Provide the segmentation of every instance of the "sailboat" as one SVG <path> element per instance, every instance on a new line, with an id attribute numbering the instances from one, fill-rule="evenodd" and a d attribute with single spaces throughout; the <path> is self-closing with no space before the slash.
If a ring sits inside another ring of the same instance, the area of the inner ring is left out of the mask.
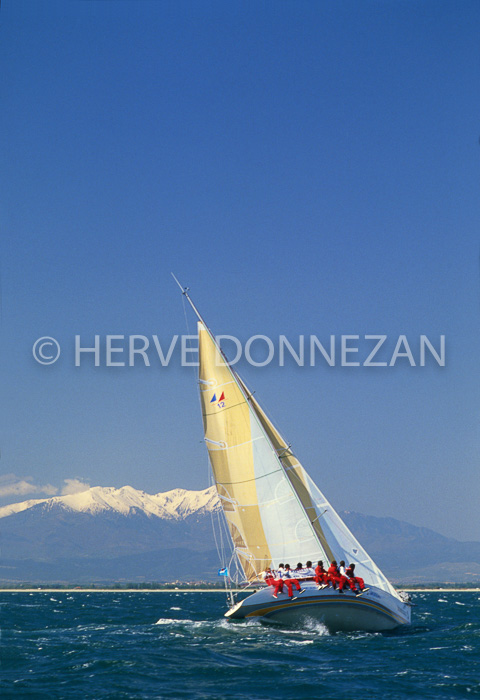
<path id="1" fill-rule="evenodd" d="M 397 592 L 347 527 L 297 459 L 291 447 L 270 420 L 252 393 L 231 365 L 188 294 L 175 278 L 198 318 L 199 366 L 199 385 L 206 445 L 220 502 L 233 545 L 233 555 L 246 585 L 254 592 L 238 602 L 232 596 L 225 616 L 230 620 L 253 619 L 291 625 L 302 625 L 313 621 L 322 623 L 329 631 L 385 631 L 411 623 L 411 604 L 407 593 Z M 356 575 L 364 579 L 368 590 L 360 596 L 349 590 L 319 589 L 314 581 L 302 581 L 303 593 L 290 600 L 286 593 L 273 597 L 273 589 L 262 582 L 262 573 L 269 567 L 275 569 L 283 562 L 329 562 L 333 560 L 354 563 Z"/>

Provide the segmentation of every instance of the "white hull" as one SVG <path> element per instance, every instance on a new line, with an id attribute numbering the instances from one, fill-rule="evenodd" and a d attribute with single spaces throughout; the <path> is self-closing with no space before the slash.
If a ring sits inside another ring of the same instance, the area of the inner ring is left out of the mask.
<path id="1" fill-rule="evenodd" d="M 263 588 L 243 600 L 224 615 L 230 619 L 255 619 L 289 625 L 302 626 L 313 620 L 324 624 L 330 632 L 343 631 L 370 631 L 374 632 L 385 631 L 410 623 L 411 607 L 394 596 L 378 588 L 373 587 L 365 593 L 358 597 L 349 590 L 342 594 L 330 588 L 319 591 L 313 582 L 303 582 L 302 587 L 306 590 L 300 595 L 290 600 L 287 593 L 279 594 L 278 599 L 273 598 L 273 587 Z"/>

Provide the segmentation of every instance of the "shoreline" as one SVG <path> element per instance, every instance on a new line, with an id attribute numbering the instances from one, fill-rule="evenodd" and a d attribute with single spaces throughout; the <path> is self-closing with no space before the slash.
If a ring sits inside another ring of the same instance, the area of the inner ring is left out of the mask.
<path id="1" fill-rule="evenodd" d="M 6 588 L 0 590 L 0 594 L 3 593 L 220 593 L 225 594 L 225 589 L 214 588 L 210 589 L 186 588 L 152 589 L 127 589 L 97 588 L 86 588 L 84 589 L 74 588 Z M 474 588 L 406 588 L 398 589 L 410 593 L 435 592 L 439 593 L 458 592 L 473 592 L 480 593 L 480 587 Z M 234 593 L 243 592 L 244 589 L 231 589 Z"/>

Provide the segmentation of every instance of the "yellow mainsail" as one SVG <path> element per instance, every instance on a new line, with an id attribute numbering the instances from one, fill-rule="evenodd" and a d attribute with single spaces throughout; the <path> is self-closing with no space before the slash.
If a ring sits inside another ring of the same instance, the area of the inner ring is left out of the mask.
<path id="1" fill-rule="evenodd" d="M 252 581 L 266 566 L 284 561 L 294 563 L 300 559 L 330 558 L 330 551 L 323 549 L 301 498 L 294 488 L 257 412 L 248 399 L 245 389 L 229 366 L 209 330 L 200 321 L 198 325 L 199 345 L 199 381 L 205 437 L 217 489 L 238 557 L 247 579 Z M 312 520 L 318 516 L 312 505 Z"/>

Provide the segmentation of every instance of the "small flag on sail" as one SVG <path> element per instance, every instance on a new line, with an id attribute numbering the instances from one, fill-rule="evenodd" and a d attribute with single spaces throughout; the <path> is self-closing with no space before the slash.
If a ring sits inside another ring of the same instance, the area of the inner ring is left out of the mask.
<path id="1" fill-rule="evenodd" d="M 228 576 L 228 568 L 225 567 L 218 570 L 218 576 Z"/>

